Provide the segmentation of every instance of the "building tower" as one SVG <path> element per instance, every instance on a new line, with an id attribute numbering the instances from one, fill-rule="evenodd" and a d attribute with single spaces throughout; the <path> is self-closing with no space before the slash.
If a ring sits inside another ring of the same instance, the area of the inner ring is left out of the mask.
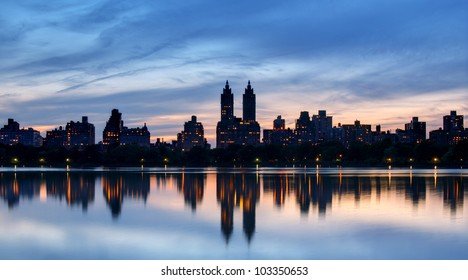
<path id="1" fill-rule="evenodd" d="M 463 115 L 457 115 L 456 111 L 451 111 L 450 114 L 443 117 L 443 130 L 446 131 L 451 131 L 455 130 L 460 131 L 464 130 L 464 124 Z"/>
<path id="2" fill-rule="evenodd" d="M 243 121 L 248 123 L 255 122 L 256 118 L 256 96 L 255 96 L 253 88 L 251 87 L 250 80 L 248 82 L 247 88 L 245 88 L 245 92 L 243 96 Z"/>
<path id="3" fill-rule="evenodd" d="M 65 130 L 67 131 L 67 135 L 68 139 L 67 146 L 71 147 L 74 146 L 87 146 L 95 144 L 95 129 L 94 125 L 88 122 L 88 116 L 82 116 L 82 122 L 78 122 L 70 121 L 66 126 Z"/>
<path id="4" fill-rule="evenodd" d="M 197 117 L 192 115 L 191 121 L 185 122 L 184 126 L 184 130 L 177 134 L 177 144 L 178 148 L 187 151 L 191 149 L 196 146 L 205 147 L 206 145 L 206 140 L 204 137 L 204 129 L 202 123 L 197 121 Z"/>
<path id="5" fill-rule="evenodd" d="M 228 81 L 227 79 L 225 87 L 221 96 L 221 121 L 229 121 L 233 120 L 234 116 L 233 114 L 234 112 L 234 107 L 233 96 L 231 88 L 230 89 Z"/>
<path id="6" fill-rule="evenodd" d="M 122 130 L 123 126 L 122 115 L 118 110 L 119 109 L 113 109 L 110 117 L 103 132 L 103 143 L 104 147 L 109 148 L 115 147 L 119 145 L 120 143 L 120 137 Z"/>

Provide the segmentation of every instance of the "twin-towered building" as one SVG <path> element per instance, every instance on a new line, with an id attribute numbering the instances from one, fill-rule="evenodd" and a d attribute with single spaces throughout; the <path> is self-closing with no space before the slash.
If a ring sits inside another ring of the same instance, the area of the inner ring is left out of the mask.
<path id="1" fill-rule="evenodd" d="M 218 123 L 216 128 L 217 144 L 217 148 L 225 148 L 232 144 L 243 145 L 256 145 L 260 144 L 260 126 L 256 119 L 256 97 L 249 81 L 243 97 L 243 118 L 237 118 L 234 114 L 234 96 L 227 80 L 221 96 L 221 119 Z"/>

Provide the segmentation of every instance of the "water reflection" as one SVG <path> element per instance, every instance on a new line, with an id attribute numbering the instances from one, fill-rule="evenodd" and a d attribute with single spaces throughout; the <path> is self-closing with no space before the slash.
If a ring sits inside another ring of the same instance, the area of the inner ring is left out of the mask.
<path id="1" fill-rule="evenodd" d="M 137 200 L 142 200 L 145 204 L 150 191 L 150 178 L 148 174 L 144 173 L 113 173 L 106 173 L 102 175 L 102 188 L 105 200 L 110 208 L 113 218 L 117 218 L 121 214 L 124 198 L 127 198 Z"/>
<path id="2" fill-rule="evenodd" d="M 66 173 L 38 173 L 32 172 L 22 173 L 0 173 L 0 197 L 4 198 L 11 209 L 20 204 L 20 198 L 25 198 L 30 200 L 36 197 L 40 197 L 41 189 L 45 189 L 48 198 L 54 198 L 60 200 L 65 199 L 68 205 L 72 206 L 77 205 L 81 205 L 83 211 L 86 211 L 89 203 L 94 201 L 95 183 L 96 175 L 84 173 L 76 173 L 72 174 Z"/>
<path id="3" fill-rule="evenodd" d="M 191 207 L 192 211 L 196 212 L 197 204 L 201 203 L 203 199 L 205 184 L 205 174 L 193 173 L 184 173 L 180 174 L 174 174 L 170 176 L 181 177 L 176 181 L 178 182 L 177 187 L 179 191 L 183 194 L 185 203 Z"/>
<path id="4" fill-rule="evenodd" d="M 37 198 L 44 198 L 65 201 L 69 207 L 78 206 L 85 212 L 95 200 L 95 188 L 100 186 L 106 203 L 114 219 L 121 215 L 124 201 L 129 199 L 146 204 L 149 196 L 152 184 L 156 189 L 170 192 L 174 189 L 193 213 L 197 214 L 197 209 L 203 206 L 207 188 L 212 187 L 216 194 L 217 211 L 220 215 L 220 229 L 225 242 L 229 243 L 234 230 L 234 220 L 236 209 L 242 213 L 242 230 L 249 244 L 252 240 L 256 231 L 257 208 L 260 203 L 262 189 L 264 199 L 268 199 L 277 208 L 282 210 L 293 202 L 299 216 L 308 216 L 314 213 L 325 219 L 332 207 L 338 207 L 343 203 L 353 203 L 355 209 L 360 209 L 362 203 L 368 206 L 371 200 L 376 206 L 392 197 L 392 203 L 398 204 L 402 201 L 410 203 L 415 210 L 426 203 L 429 195 L 439 197 L 452 217 L 463 212 L 463 208 L 467 179 L 462 175 L 423 174 L 418 176 L 412 173 L 403 175 L 390 173 L 370 174 L 322 174 L 318 172 L 300 174 L 280 171 L 276 173 L 240 172 L 219 172 L 212 174 L 201 172 L 148 173 L 142 172 L 9 172 L 0 173 L 0 196 L 10 209 L 18 207 L 23 199 L 32 201 Z"/>
<path id="5" fill-rule="evenodd" d="M 95 194 L 95 182 L 96 176 L 91 173 L 45 173 L 41 175 L 41 182 L 46 185 L 47 197 L 55 198 L 59 200 L 65 199 L 68 205 L 72 206 L 76 205 L 81 207 L 83 211 L 87 211 L 89 204 L 94 202 Z"/>
<path id="6" fill-rule="evenodd" d="M 20 197 L 25 198 L 30 200 L 39 195 L 40 188 L 41 182 L 41 178 L 40 174 L 35 174 L 29 177 L 28 174 L 16 173 L 0 173 L 0 196 L 6 201 L 9 208 L 12 208 L 19 205 L 20 201 Z"/>
<path id="7" fill-rule="evenodd" d="M 462 177 L 458 178 L 454 178 L 450 177 L 452 178 L 447 178 L 447 180 L 443 180 L 442 183 L 444 203 L 444 206 L 450 209 L 452 214 L 455 215 L 457 211 L 463 211 L 464 193 L 466 181 Z"/>
<path id="8" fill-rule="evenodd" d="M 260 186 L 258 177 L 254 174 L 217 174 L 216 182 L 217 190 L 217 199 L 221 207 L 221 230 L 225 239 L 226 243 L 228 243 L 233 231 L 234 212 L 234 208 L 238 207 L 242 209 L 243 219 L 243 230 L 248 242 L 250 242 L 255 232 L 256 217 L 256 207 L 257 203 L 260 198 Z"/>

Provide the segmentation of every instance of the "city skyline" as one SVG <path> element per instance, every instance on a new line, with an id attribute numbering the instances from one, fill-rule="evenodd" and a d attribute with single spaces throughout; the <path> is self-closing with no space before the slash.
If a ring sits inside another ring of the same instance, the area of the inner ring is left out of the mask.
<path id="1" fill-rule="evenodd" d="M 253 95 L 252 104 L 247 105 L 247 111 L 243 109 L 243 115 L 247 114 L 251 120 L 236 117 L 233 113 L 232 106 L 234 98 L 227 80 L 221 96 L 221 117 L 218 123 L 218 135 L 213 144 L 218 144 L 213 148 L 226 148 L 231 144 L 256 146 L 262 144 L 295 145 L 308 142 L 318 144 L 329 141 L 340 141 L 347 147 L 354 141 L 370 144 L 388 139 L 392 142 L 397 142 L 417 144 L 426 140 L 443 145 L 454 144 L 466 138 L 468 129 L 464 129 L 464 115 L 459 115 L 453 110 L 440 118 L 441 125 L 438 129 L 427 130 L 425 121 L 416 116 L 412 117 L 410 121 L 402 124 L 394 131 L 383 129 L 380 124 L 364 124 L 359 119 L 350 124 L 333 121 L 333 116 L 327 115 L 327 110 L 319 110 L 317 115 L 310 116 L 308 111 L 301 111 L 292 128 L 285 126 L 285 120 L 279 114 L 270 127 L 259 127 L 256 121 L 255 108 L 255 96 L 249 80 L 244 97 Z M 61 125 L 45 132 L 39 131 L 32 127 L 25 127 L 12 118 L 8 118 L 7 122 L 1 130 L 0 140 L 9 145 L 20 143 L 24 145 L 40 146 L 44 145 L 49 147 L 58 146 L 70 147 L 75 146 L 102 145 L 107 149 L 121 145 L 136 144 L 149 147 L 151 144 L 166 143 L 176 149 L 189 150 L 196 145 L 210 149 L 212 144 L 206 140 L 202 122 L 197 122 L 197 116 L 192 115 L 190 120 L 183 125 L 184 129 L 168 141 L 158 135 L 150 137 L 151 132 L 144 123 L 143 127 L 131 128 L 124 126 L 124 119 L 118 109 L 114 108 L 102 132 L 95 132 L 95 125 L 88 122 L 88 116 L 82 116 L 82 123 L 71 120 L 66 125 Z M 104 141 L 95 142 L 96 135 L 102 135 Z M 230 96 L 228 101 L 224 98 L 226 93 Z M 223 141 L 221 145 L 218 143 L 220 136 Z M 157 138 L 156 142 L 150 139 Z"/>
<path id="2" fill-rule="evenodd" d="M 3 9 L 0 53 L 3 63 L 0 67 L 0 95 L 3 101 L 0 108 L 0 119 L 14 118 L 23 127 L 32 127 L 44 133 L 86 114 L 96 126 L 96 131 L 103 131 L 109 112 L 114 108 L 120 108 L 129 127 L 141 126 L 145 121 L 152 134 L 151 143 L 157 139 L 174 140 L 186 120 L 195 114 L 204 125 L 206 138 L 211 145 L 215 143 L 216 123 L 219 119 L 219 95 L 225 80 L 229 80 L 235 96 L 234 115 L 241 116 L 242 101 L 240 97 L 247 81 L 252 80 L 257 100 L 257 119 L 262 129 L 269 128 L 278 114 L 286 120 L 286 127 L 293 127 L 299 112 L 325 110 L 335 118 L 334 123 L 353 123 L 356 119 L 394 131 L 416 115 L 427 123 L 427 132 L 442 127 L 441 117 L 451 111 L 467 112 L 468 88 L 468 28 L 465 18 L 468 5 L 465 1 L 356 1 L 349 3 L 338 1 L 318 1 L 285 3 L 281 1 L 221 3 L 210 2 L 182 3 L 139 1 L 126 2 L 114 1 L 67 3 L 52 1 L 45 3 L 5 1 Z M 97 132 L 96 142 L 103 140 Z"/>

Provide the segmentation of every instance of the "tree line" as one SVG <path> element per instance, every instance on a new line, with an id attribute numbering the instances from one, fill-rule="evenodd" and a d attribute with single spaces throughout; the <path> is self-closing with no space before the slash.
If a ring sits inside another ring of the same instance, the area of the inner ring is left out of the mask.
<path id="1" fill-rule="evenodd" d="M 427 141 L 418 144 L 394 143 L 387 139 L 377 143 L 369 144 L 354 142 L 347 148 L 340 142 L 327 142 L 319 144 L 304 143 L 299 145 L 282 146 L 278 145 L 268 145 L 250 146 L 232 145 L 225 149 L 207 149 L 200 147 L 195 147 L 188 151 L 173 150 L 166 146 L 144 147 L 136 145 L 119 146 L 104 152 L 99 145 L 93 145 L 84 147 L 60 148 L 34 147 L 19 145 L 9 146 L 0 144 L 0 165 L 5 166 L 64 166 L 68 165 L 77 167 L 96 166 L 177 166 L 223 166 L 227 167 L 236 166 L 314 166 L 319 165 L 323 167 L 346 166 L 409 166 L 422 167 L 435 166 L 456 167 L 465 166 L 468 159 L 468 140 L 464 140 L 454 145 L 440 145 Z"/>

